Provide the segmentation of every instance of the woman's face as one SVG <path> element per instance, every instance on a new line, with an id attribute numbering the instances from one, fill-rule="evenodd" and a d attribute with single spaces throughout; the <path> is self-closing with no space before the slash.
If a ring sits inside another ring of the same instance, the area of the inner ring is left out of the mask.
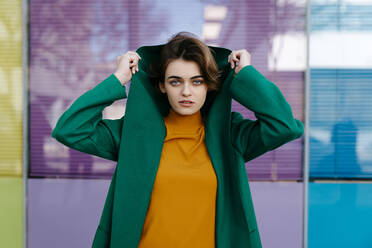
<path id="1" fill-rule="evenodd" d="M 180 58 L 171 62 L 166 69 L 165 76 L 165 81 L 163 86 L 159 81 L 159 85 L 161 92 L 166 93 L 169 101 L 170 105 L 175 112 L 182 115 L 190 115 L 195 113 L 200 110 L 204 103 L 205 102 L 208 88 L 201 74 L 200 69 L 197 63 L 193 61 L 187 61 Z M 191 103 L 183 102 L 184 101 L 191 101 Z"/>

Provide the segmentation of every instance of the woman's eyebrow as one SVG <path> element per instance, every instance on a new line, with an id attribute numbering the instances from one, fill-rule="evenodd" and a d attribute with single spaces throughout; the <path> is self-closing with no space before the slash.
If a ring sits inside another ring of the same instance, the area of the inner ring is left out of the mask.
<path id="1" fill-rule="evenodd" d="M 171 76 L 170 76 L 166 79 L 174 78 L 178 79 L 182 79 L 182 77 L 177 76 L 173 75 Z M 204 77 L 201 75 L 197 75 L 192 77 L 189 79 L 199 78 L 200 77 Z"/>

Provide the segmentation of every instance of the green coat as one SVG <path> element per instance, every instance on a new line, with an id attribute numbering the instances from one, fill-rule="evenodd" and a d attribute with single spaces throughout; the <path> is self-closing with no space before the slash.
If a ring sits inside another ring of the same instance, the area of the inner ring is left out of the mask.
<path id="1" fill-rule="evenodd" d="M 59 119 L 51 135 L 60 142 L 74 149 L 111 160 L 117 161 L 101 217 L 92 246 L 96 248 L 110 247 L 117 248 L 133 248 L 138 246 L 151 196 L 152 189 L 160 160 L 166 128 L 162 117 L 169 112 L 169 102 L 163 100 L 156 94 L 146 71 L 150 62 L 157 58 L 163 45 L 139 47 L 136 51 L 142 58 L 139 63 L 139 72 L 133 74 L 125 114 L 121 119 L 112 120 L 102 119 L 102 110 L 117 100 L 127 97 L 125 86 L 122 86 L 113 74 L 75 100 Z M 223 70 L 222 89 L 210 102 L 206 102 L 202 114 L 206 115 L 205 138 L 207 149 L 216 174 L 218 183 L 216 204 L 215 235 L 217 248 L 235 248 L 262 247 L 250 191 L 245 163 L 261 155 L 301 136 L 303 132 L 303 124 L 293 116 L 290 106 L 277 86 L 267 79 L 251 65 L 243 67 L 236 76 L 228 61 L 228 56 L 232 51 L 224 48 L 208 46 L 212 50 L 219 68 Z M 257 120 L 244 119 L 240 113 L 231 111 L 232 98 L 255 113 Z"/>

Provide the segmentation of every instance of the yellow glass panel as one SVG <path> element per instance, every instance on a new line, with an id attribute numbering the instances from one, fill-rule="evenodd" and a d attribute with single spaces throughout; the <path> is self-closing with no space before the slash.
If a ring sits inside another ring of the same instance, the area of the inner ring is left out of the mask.
<path id="1" fill-rule="evenodd" d="M 0 243 L 0 247 L 23 248 L 23 216 L 24 218 L 23 209 L 23 183 L 22 178 L 6 177 L 0 177 Z"/>
<path id="2" fill-rule="evenodd" d="M 23 86 L 22 79 L 22 16 L 21 0 L 1 0 L 0 5 L 0 93 L 0 175 L 22 176 L 22 116 L 23 94 L 22 90 Z"/>

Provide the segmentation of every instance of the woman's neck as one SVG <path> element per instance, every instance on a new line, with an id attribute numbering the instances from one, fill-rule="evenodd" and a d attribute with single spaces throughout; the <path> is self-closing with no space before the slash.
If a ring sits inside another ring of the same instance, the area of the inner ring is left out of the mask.
<path id="1" fill-rule="evenodd" d="M 194 131 L 198 130 L 199 128 L 203 126 L 203 122 L 202 117 L 200 110 L 193 114 L 189 115 L 183 115 L 176 112 L 171 108 L 167 117 L 164 118 L 167 128 L 171 128 L 173 130 Z"/>

